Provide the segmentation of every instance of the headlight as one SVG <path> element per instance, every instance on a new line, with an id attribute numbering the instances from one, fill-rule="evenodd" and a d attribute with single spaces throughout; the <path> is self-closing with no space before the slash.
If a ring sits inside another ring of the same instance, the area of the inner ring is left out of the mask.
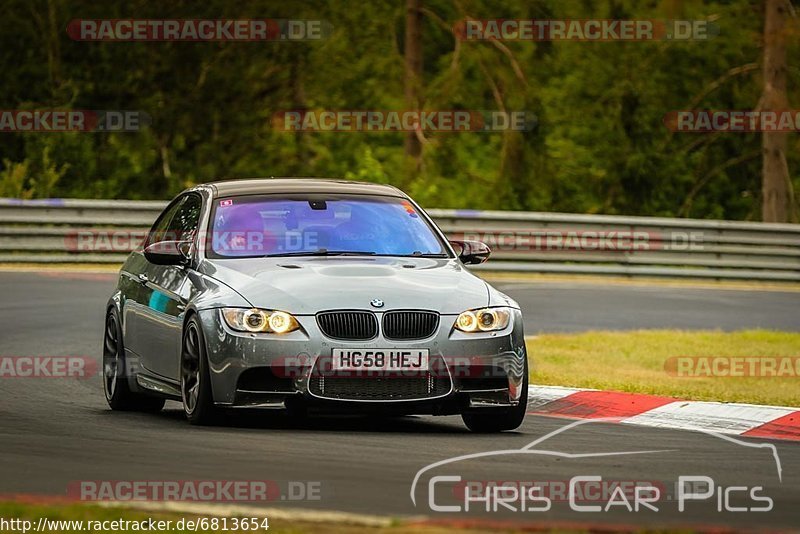
<path id="1" fill-rule="evenodd" d="M 487 308 L 466 311 L 460 314 L 456 320 L 454 327 L 464 332 L 495 331 L 504 329 L 509 324 L 511 313 L 509 308 L 499 307 Z"/>
<path id="2" fill-rule="evenodd" d="M 238 331 L 256 333 L 271 333 L 284 334 L 298 329 L 299 325 L 296 319 L 290 314 L 280 311 L 258 309 L 222 308 L 222 314 L 228 326 L 233 329 Z"/>

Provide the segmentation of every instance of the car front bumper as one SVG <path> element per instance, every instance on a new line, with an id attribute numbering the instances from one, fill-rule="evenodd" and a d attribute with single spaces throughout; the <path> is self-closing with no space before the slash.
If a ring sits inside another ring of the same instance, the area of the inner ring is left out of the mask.
<path id="1" fill-rule="evenodd" d="M 324 410 L 367 412 L 375 410 L 403 413 L 459 413 L 475 409 L 513 406 L 519 402 L 527 356 L 520 310 L 513 310 L 513 317 L 506 329 L 497 332 L 465 333 L 452 328 L 456 315 L 442 315 L 436 333 L 427 339 L 407 341 L 388 340 L 381 334 L 369 341 L 341 341 L 325 337 L 319 329 L 315 316 L 297 316 L 301 329 L 284 335 L 242 333 L 231 330 L 224 322 L 217 308 L 198 312 L 206 341 L 214 402 L 223 406 L 283 407 L 296 402 Z M 326 360 L 337 349 L 428 349 L 432 364 L 427 390 L 413 389 L 421 385 L 410 381 L 408 376 L 386 377 L 371 375 L 360 375 L 348 380 L 349 387 L 371 391 L 371 395 L 330 394 L 323 384 L 333 378 L 326 372 Z"/>

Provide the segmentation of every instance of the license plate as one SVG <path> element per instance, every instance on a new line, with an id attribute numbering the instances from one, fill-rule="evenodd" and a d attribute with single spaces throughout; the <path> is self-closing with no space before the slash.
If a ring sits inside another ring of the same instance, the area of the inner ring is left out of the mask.
<path id="1" fill-rule="evenodd" d="M 428 370 L 429 358 L 429 349 L 332 349 L 332 370 L 363 371 L 378 370 L 382 371 L 423 370 Z"/>

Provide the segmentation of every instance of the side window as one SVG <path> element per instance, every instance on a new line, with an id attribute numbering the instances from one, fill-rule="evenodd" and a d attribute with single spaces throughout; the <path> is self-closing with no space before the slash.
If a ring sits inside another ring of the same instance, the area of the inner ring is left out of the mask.
<path id="1" fill-rule="evenodd" d="M 202 203 L 199 195 L 189 193 L 182 197 L 169 206 L 156 221 L 147 237 L 146 245 L 162 241 L 183 241 L 192 240 L 199 224 Z"/>
<path id="2" fill-rule="evenodd" d="M 190 193 L 186 195 L 181 203 L 177 212 L 171 221 L 168 227 L 168 232 L 176 237 L 171 239 L 183 241 L 193 240 L 199 224 L 202 203 L 199 195 Z"/>
<path id="3" fill-rule="evenodd" d="M 145 243 L 145 247 L 151 244 L 166 240 L 168 240 L 167 232 L 171 222 L 183 202 L 184 199 L 181 199 L 168 206 L 156 220 L 147 236 Z"/>

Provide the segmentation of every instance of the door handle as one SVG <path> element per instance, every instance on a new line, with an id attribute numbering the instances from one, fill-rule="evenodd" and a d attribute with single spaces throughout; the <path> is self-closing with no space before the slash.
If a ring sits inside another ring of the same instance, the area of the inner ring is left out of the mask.
<path id="1" fill-rule="evenodd" d="M 149 281 L 149 279 L 147 275 L 143 273 L 142 273 L 138 275 L 138 280 L 142 285 L 146 285 Z"/>

